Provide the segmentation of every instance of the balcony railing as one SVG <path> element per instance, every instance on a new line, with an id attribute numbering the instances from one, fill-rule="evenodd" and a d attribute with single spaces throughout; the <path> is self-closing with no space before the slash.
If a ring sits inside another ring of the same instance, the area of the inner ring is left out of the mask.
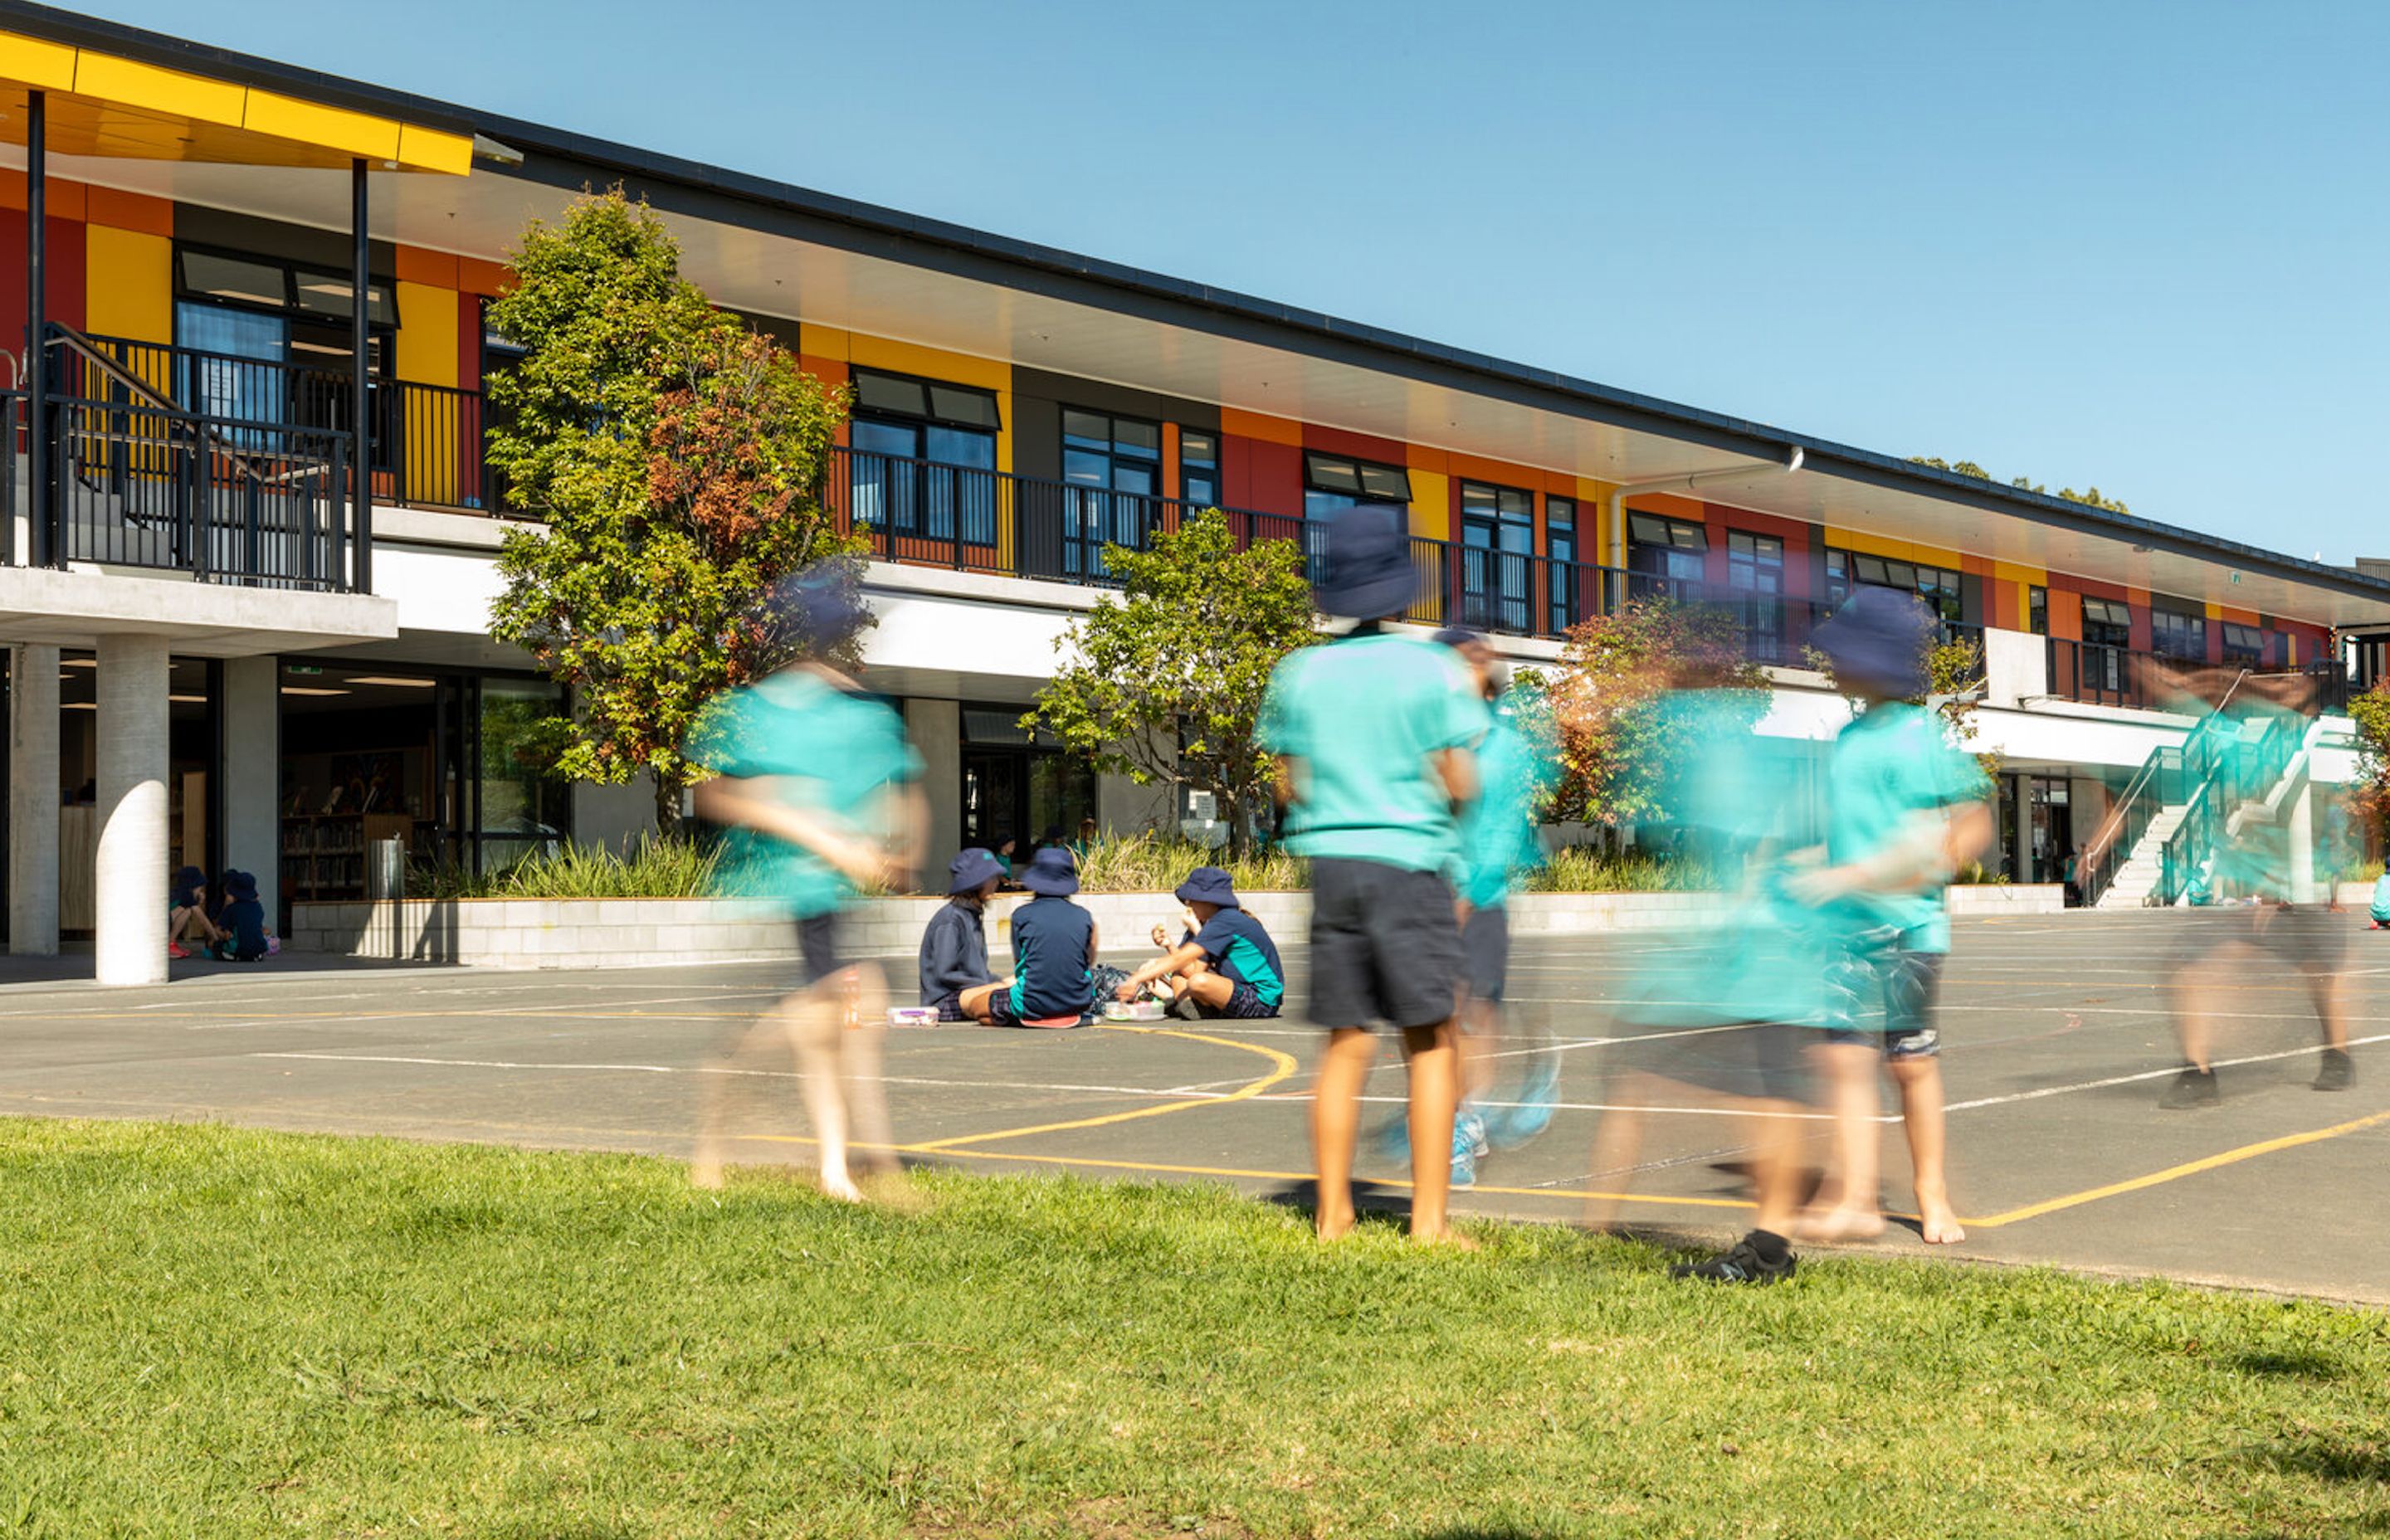
<path id="1" fill-rule="evenodd" d="M 353 483 L 353 435 L 342 427 L 188 409 L 158 384 L 189 363 L 167 349 L 120 351 L 64 327 L 50 329 L 44 421 L 29 426 L 53 447 L 46 486 L 35 488 L 29 514 L 36 545 L 54 559 L 184 571 L 204 579 L 276 586 L 348 590 L 366 587 L 353 527 L 360 500 Z"/>

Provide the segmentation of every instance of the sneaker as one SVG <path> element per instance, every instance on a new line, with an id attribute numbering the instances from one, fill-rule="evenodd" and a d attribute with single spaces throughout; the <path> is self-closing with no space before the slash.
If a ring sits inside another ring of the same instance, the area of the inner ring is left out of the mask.
<path id="1" fill-rule="evenodd" d="M 1794 1277 L 1797 1260 L 1788 1250 L 1776 1264 L 1765 1261 L 1747 1235 L 1725 1252 L 1703 1262 L 1678 1264 L 1671 1268 L 1671 1277 L 1712 1282 L 1767 1285 Z"/>
<path id="2" fill-rule="evenodd" d="M 1203 1020 L 1200 1005 L 1189 992 L 1182 992 L 1170 1001 L 1165 1010 L 1168 1015 L 1183 1021 L 1197 1022 Z"/>
<path id="3" fill-rule="evenodd" d="M 1526 1144 L 1547 1129 L 1551 1120 L 1559 1082 L 1557 1054 L 1547 1052 L 1532 1060 L 1524 1081 L 1518 1093 L 1516 1105 L 1499 1110 L 1487 1119 L 1487 1133 L 1494 1149 L 1511 1149 Z"/>
<path id="4" fill-rule="evenodd" d="M 2218 1105 L 2221 1094 L 2213 1070 L 2203 1071 L 2191 1066 L 2185 1066 L 2162 1097 L 2160 1105 L 2162 1110 L 2188 1110 Z"/>
<path id="5" fill-rule="evenodd" d="M 178 943 L 169 943 L 167 949 L 167 954 L 171 960 L 186 960 L 190 957 L 191 954 Z"/>
<path id="6" fill-rule="evenodd" d="M 2353 1059 L 2346 1050 L 2327 1047 L 2323 1051 L 2319 1070 L 2311 1088 L 2319 1091 L 2340 1091 L 2349 1089 L 2353 1083 Z"/>
<path id="7" fill-rule="evenodd" d="M 1454 1129 L 1454 1150 L 1457 1155 L 1465 1148 L 1472 1157 L 1482 1157 L 1490 1152 L 1486 1119 L 1475 1110 L 1463 1107 L 1456 1115 Z"/>

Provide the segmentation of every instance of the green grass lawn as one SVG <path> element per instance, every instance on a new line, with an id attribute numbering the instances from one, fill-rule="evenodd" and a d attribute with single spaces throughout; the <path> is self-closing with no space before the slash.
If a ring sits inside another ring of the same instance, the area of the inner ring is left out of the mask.
<path id="1" fill-rule="evenodd" d="M 2375 1312 L 1929 1263 L 1822 1261 L 1780 1289 L 1743 1292 L 1671 1283 L 1658 1250 L 1548 1227 L 1486 1228 L 1478 1254 L 1413 1253 L 1387 1226 L 1322 1251 L 1298 1213 L 1210 1189 L 930 1175 L 914 1212 L 854 1211 L 761 1174 L 701 1195 L 667 1161 L 150 1125 L 0 1122 L 0 1534 L 1099 1535 L 2332 1535 L 2390 1531 L 2390 1320 Z"/>

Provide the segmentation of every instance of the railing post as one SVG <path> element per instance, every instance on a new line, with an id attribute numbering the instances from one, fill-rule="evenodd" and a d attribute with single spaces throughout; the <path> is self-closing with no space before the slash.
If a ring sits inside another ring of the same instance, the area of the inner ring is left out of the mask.
<path id="1" fill-rule="evenodd" d="M 46 92 L 28 91 L 27 146 L 27 275 L 26 380 L 29 404 L 29 541 L 31 564 L 39 567 L 57 565 L 49 481 L 51 450 L 47 405 L 45 285 L 46 208 L 45 164 Z"/>
<path id="2" fill-rule="evenodd" d="M 353 390 L 352 423 L 355 437 L 354 488 L 355 591 L 371 593 L 372 509 L 368 301 L 370 285 L 367 161 L 356 157 L 352 165 L 353 262 L 352 308 Z"/>

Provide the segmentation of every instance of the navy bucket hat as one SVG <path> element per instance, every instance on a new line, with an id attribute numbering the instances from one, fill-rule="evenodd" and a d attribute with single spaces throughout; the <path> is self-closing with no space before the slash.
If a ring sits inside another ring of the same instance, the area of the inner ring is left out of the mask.
<path id="1" fill-rule="evenodd" d="M 258 892 L 253 875 L 237 870 L 227 874 L 224 885 L 225 892 L 227 898 L 237 902 L 255 902 L 258 897 Z"/>
<path id="2" fill-rule="evenodd" d="M 1024 888 L 1040 896 L 1066 896 L 1078 891 L 1079 881 L 1073 854 L 1067 848 L 1048 847 L 1037 851 L 1019 879 Z"/>
<path id="3" fill-rule="evenodd" d="M 949 896 L 976 891 L 989 881 L 1004 877 L 1004 867 L 989 851 L 973 846 L 961 851 L 950 864 Z"/>
<path id="4" fill-rule="evenodd" d="M 813 655 L 833 650 L 868 624 L 872 618 L 851 572 L 833 564 L 824 563 L 775 584 L 763 604 L 764 618 L 775 639 L 804 655 Z"/>
<path id="5" fill-rule="evenodd" d="M 1420 587 L 1402 510 L 1381 506 L 1360 506 L 1343 511 L 1328 523 L 1324 545 L 1323 575 L 1314 588 L 1317 604 L 1327 614 L 1371 621 L 1404 612 L 1416 600 Z"/>
<path id="6" fill-rule="evenodd" d="M 1213 866 L 1202 866 L 1192 870 L 1187 879 L 1175 890 L 1175 896 L 1182 903 L 1202 902 L 1223 908 L 1240 908 L 1240 903 L 1233 888 L 1231 878 L 1226 870 Z"/>
<path id="7" fill-rule="evenodd" d="M 1934 618 L 1914 596 L 1884 587 L 1861 586 L 1854 592 L 1839 611 L 1815 632 L 1814 644 L 1830 658 L 1839 676 L 1867 685 L 1894 699 L 1923 695 L 1928 685 L 1925 661 Z"/>

